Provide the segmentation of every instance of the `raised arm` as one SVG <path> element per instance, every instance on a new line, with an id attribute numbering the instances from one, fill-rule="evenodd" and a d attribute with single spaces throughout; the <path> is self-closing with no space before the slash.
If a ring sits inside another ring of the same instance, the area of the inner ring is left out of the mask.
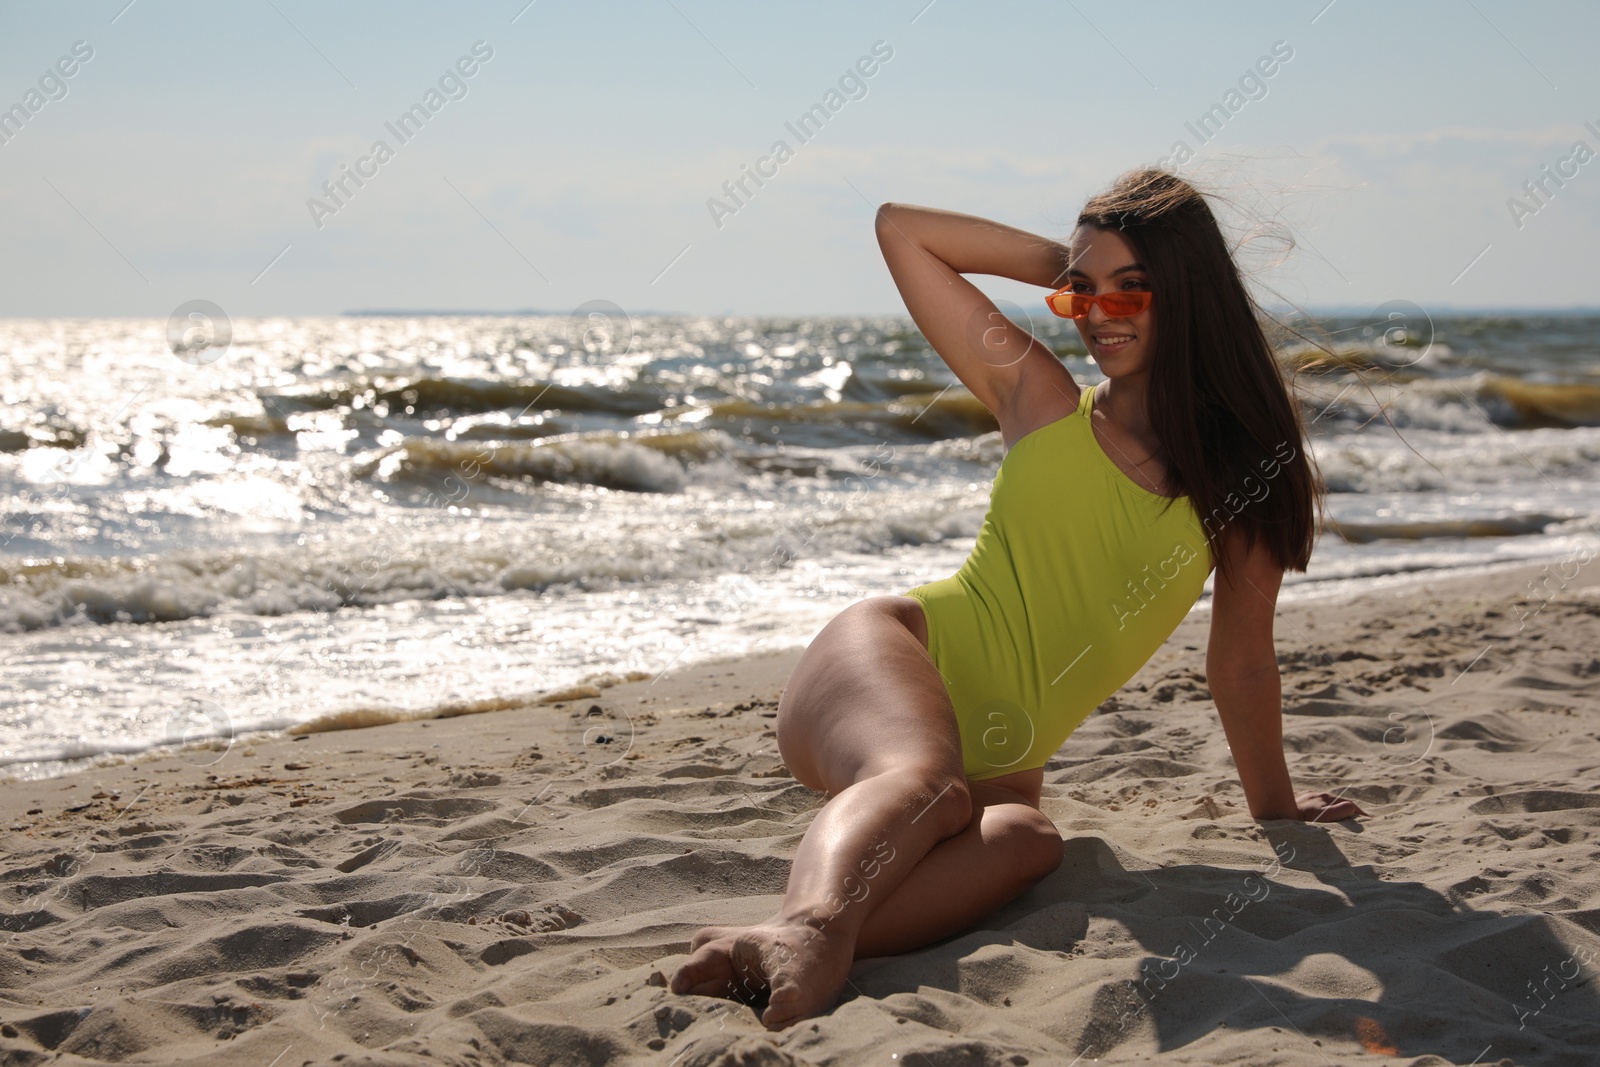
<path id="1" fill-rule="evenodd" d="M 1281 707 L 1281 682 L 1273 641 L 1274 610 L 1284 571 L 1260 542 L 1246 555 L 1238 526 L 1225 531 L 1222 551 L 1237 565 L 1233 582 L 1225 580 L 1219 570 L 1214 583 L 1212 616 L 1206 661 L 1207 679 L 1253 818 L 1330 822 L 1367 814 L 1355 802 L 1324 793 L 1295 794 L 1284 758 Z"/>
<path id="2" fill-rule="evenodd" d="M 966 214 L 887 202 L 877 211 L 876 232 L 886 263 L 914 322 L 955 375 L 991 413 L 1004 422 L 1029 366 L 1042 358 L 1060 364 L 1046 346 L 1005 317 L 985 294 L 961 275 L 970 273 L 995 275 L 1051 289 L 1064 285 L 1068 251 L 1064 245 L 999 223 Z"/>

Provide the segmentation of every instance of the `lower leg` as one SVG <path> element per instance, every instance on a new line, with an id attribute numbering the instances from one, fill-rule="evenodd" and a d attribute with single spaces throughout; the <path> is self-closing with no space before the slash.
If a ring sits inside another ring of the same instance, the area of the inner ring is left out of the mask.
<path id="1" fill-rule="evenodd" d="M 878 901 L 887 899 L 939 841 L 962 832 L 971 821 L 971 800 L 964 780 L 953 776 L 936 788 L 940 776 L 903 767 L 859 780 L 834 796 L 815 817 L 796 852 L 784 901 L 773 918 L 755 927 L 705 930 L 693 941 L 691 956 L 672 978 L 673 992 L 711 995 L 756 994 L 763 986 L 771 991 L 762 1022 L 775 1029 L 828 1008 L 836 1000 L 855 956 L 857 935 Z"/>
<path id="2" fill-rule="evenodd" d="M 933 789 L 925 776 L 895 770 L 854 783 L 831 799 L 809 825 L 794 859 L 784 900 L 775 919 L 830 929 L 853 941 L 871 914 L 940 843 L 964 832 L 972 824 L 974 811 L 966 785 L 955 780 Z"/>

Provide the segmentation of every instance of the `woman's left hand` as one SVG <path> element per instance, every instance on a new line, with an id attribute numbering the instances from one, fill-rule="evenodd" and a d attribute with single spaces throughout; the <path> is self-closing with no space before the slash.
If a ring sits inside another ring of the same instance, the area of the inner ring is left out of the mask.
<path id="1" fill-rule="evenodd" d="M 1341 821 L 1358 815 L 1370 817 L 1355 801 L 1324 792 L 1299 794 L 1296 798 L 1299 813 L 1295 817 L 1302 821 L 1324 823 Z"/>

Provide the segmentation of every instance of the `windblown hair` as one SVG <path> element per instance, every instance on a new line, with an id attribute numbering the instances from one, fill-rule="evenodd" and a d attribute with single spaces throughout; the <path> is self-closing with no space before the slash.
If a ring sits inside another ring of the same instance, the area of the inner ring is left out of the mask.
<path id="1" fill-rule="evenodd" d="M 1188 182 L 1160 169 L 1135 169 L 1120 176 L 1109 189 L 1086 202 L 1077 223 L 1116 232 L 1129 242 L 1152 280 L 1155 334 L 1146 399 L 1149 417 L 1176 492 L 1189 498 L 1200 518 L 1219 576 L 1234 580 L 1222 549 L 1223 535 L 1234 529 L 1247 550 L 1263 540 L 1275 561 L 1286 570 L 1306 571 L 1316 534 L 1317 515 L 1326 491 L 1305 450 L 1305 426 L 1261 324 L 1268 316 L 1249 294 L 1205 196 Z"/>

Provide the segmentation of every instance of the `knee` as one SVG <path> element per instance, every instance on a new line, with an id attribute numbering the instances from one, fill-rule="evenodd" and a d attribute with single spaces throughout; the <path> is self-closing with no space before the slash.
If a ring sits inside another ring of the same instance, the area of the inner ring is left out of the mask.
<path id="1" fill-rule="evenodd" d="M 908 769 L 905 773 L 913 785 L 909 792 L 913 809 L 911 813 L 912 820 L 919 823 L 929 823 L 941 832 L 941 838 L 957 835 L 970 824 L 976 809 L 968 781 L 961 773 L 915 769 Z"/>
<path id="2" fill-rule="evenodd" d="M 1007 819 L 1004 833 L 1015 857 L 1014 868 L 1019 876 L 1030 886 L 1050 875 L 1059 867 L 1064 855 L 1064 845 L 1058 830 L 1048 817 L 1036 808 L 1027 807 Z"/>
<path id="3" fill-rule="evenodd" d="M 978 811 L 967 780 L 964 775 L 958 773 L 939 782 L 940 795 L 936 799 L 942 806 L 939 813 L 944 825 L 951 835 L 961 832 L 969 825 Z"/>

